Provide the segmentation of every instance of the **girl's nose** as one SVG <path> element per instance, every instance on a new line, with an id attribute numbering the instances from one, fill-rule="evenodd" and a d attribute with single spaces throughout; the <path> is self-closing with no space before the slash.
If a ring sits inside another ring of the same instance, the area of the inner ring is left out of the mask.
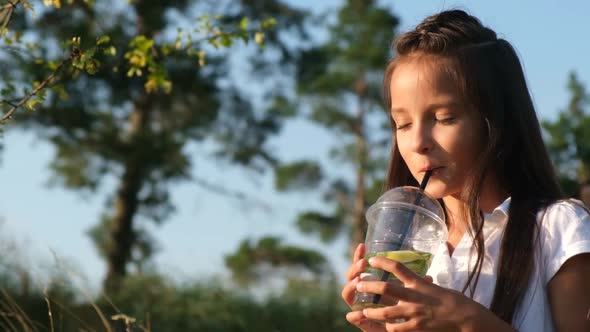
<path id="1" fill-rule="evenodd" d="M 425 154 L 431 151 L 434 145 L 430 128 L 424 125 L 420 125 L 415 127 L 415 133 L 413 139 L 413 151 L 421 154 Z"/>

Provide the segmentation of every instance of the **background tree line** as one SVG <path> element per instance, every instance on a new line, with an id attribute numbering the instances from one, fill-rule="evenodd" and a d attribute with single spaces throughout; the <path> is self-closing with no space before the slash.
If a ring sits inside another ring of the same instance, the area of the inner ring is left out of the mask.
<path id="1" fill-rule="evenodd" d="M 16 259 L 5 256 L 0 260 L 1 312 L 0 326 L 6 331 L 70 331 L 102 329 L 112 330 L 195 331 L 332 331 L 353 330 L 343 318 L 347 309 L 339 298 L 339 284 L 329 258 L 312 249 L 292 246 L 278 238 L 245 239 L 225 261 L 233 279 L 224 282 L 198 281 L 179 285 L 163 277 L 150 259 L 158 247 L 147 225 L 164 223 L 176 209 L 169 190 L 182 181 L 191 181 L 229 196 L 247 196 L 231 189 L 216 187 L 191 161 L 193 144 L 214 145 L 214 154 L 197 157 L 204 160 L 222 160 L 240 169 L 261 173 L 273 172 L 278 191 L 321 191 L 328 209 L 303 212 L 294 222 L 301 232 L 328 242 L 344 236 L 353 247 L 365 237 L 364 209 L 382 193 L 391 136 L 388 119 L 381 102 L 381 71 L 391 54 L 387 47 L 395 35 L 400 18 L 374 1 L 345 0 L 332 19 L 323 21 L 285 1 L 145 1 L 94 1 L 72 0 L 32 1 L 4 0 L 0 8 L 1 109 L 1 130 L 26 130 L 55 146 L 56 153 L 50 165 L 55 184 L 83 193 L 93 193 L 109 178 L 117 182 L 89 234 L 107 266 L 103 289 L 106 296 L 86 296 L 63 271 L 56 271 L 46 289 L 35 288 L 26 267 Z M 588 94 L 573 72 L 568 87 L 572 99 L 556 121 L 544 123 L 549 147 L 567 193 L 580 197 L 590 177 L 590 119 L 587 113 Z M 340 142 L 330 151 L 331 165 L 315 160 L 282 161 L 268 145 L 288 121 L 302 118 L 331 132 Z M 234 81 L 231 68 L 231 56 L 239 56 L 252 65 L 251 80 L 259 82 L 292 77 L 291 84 L 260 85 L 262 99 L 252 96 Z M 263 298 L 256 293 L 277 277 L 283 284 Z M 316 31 L 326 31 L 326 39 L 315 38 Z M 233 53 L 240 44 L 240 55 Z"/>

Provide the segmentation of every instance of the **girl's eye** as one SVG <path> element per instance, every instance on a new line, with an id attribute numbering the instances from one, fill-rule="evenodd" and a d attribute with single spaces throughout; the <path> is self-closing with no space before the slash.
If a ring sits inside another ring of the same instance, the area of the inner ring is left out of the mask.
<path id="1" fill-rule="evenodd" d="M 411 124 L 412 123 L 405 123 L 407 124 L 398 125 L 396 128 L 396 130 L 404 130 L 409 128 Z"/>
<path id="2" fill-rule="evenodd" d="M 436 122 L 444 125 L 448 125 L 454 123 L 456 119 L 455 117 L 446 117 L 448 118 L 436 119 Z"/>

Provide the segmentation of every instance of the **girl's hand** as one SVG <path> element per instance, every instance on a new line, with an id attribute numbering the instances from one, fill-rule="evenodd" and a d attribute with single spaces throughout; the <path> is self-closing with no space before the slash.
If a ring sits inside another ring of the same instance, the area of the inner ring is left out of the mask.
<path id="1" fill-rule="evenodd" d="M 366 268 L 366 262 L 363 258 L 365 254 L 365 248 L 364 244 L 359 244 L 353 256 L 353 262 L 347 272 L 347 282 L 342 291 L 342 297 L 347 304 L 352 307 L 357 285 L 360 280 L 359 274 Z M 363 331 L 368 332 L 385 332 L 385 325 L 369 320 L 364 316 L 362 311 L 354 311 L 348 313 L 346 316 L 347 321 L 356 326 Z"/>
<path id="2" fill-rule="evenodd" d="M 374 281 L 359 281 L 358 274 L 365 268 L 361 263 L 355 262 L 347 274 L 349 281 L 342 293 L 343 298 L 350 306 L 354 297 L 354 291 L 374 293 L 382 295 L 382 299 L 396 299 L 397 304 L 385 303 L 386 307 L 370 309 L 350 313 L 346 316 L 348 321 L 366 332 L 397 332 L 422 331 L 485 332 L 489 331 L 498 332 L 515 332 L 516 330 L 495 315 L 485 307 L 456 291 L 443 288 L 432 283 L 432 277 L 422 278 L 407 268 L 401 263 L 382 257 L 374 257 L 369 260 L 370 266 L 387 271 L 396 276 L 401 283 Z M 387 322 L 381 325 L 374 320 Z M 397 324 L 395 321 L 405 320 Z"/>
<path id="3" fill-rule="evenodd" d="M 373 267 L 388 271 L 397 277 L 404 285 L 378 281 L 362 282 L 356 282 L 356 290 L 362 292 L 368 292 L 399 299 L 398 305 L 388 306 L 383 308 L 365 309 L 361 313 L 363 318 L 385 321 L 385 325 L 380 326 L 387 331 L 461 331 L 470 330 L 475 317 L 479 317 L 489 319 L 493 314 L 479 304 L 458 292 L 440 287 L 420 277 L 400 263 L 383 257 L 372 257 L 369 262 Z M 362 328 L 357 322 L 361 322 L 361 314 L 350 313 L 352 323 Z M 406 320 L 400 323 L 393 322 L 400 319 Z"/>

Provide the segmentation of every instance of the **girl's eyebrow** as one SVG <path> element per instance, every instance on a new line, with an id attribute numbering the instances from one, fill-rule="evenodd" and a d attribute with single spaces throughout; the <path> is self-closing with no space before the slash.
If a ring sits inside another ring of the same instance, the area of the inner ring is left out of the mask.
<path id="1" fill-rule="evenodd" d="M 392 108 L 391 111 L 392 114 L 397 114 L 406 113 L 406 110 L 404 108 L 400 107 L 398 108 Z"/>

